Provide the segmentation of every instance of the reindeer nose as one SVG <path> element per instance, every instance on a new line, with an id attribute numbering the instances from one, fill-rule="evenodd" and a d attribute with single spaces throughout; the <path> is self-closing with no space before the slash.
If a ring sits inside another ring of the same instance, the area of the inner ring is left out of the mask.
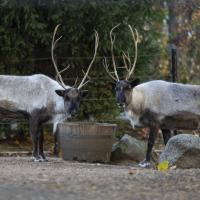
<path id="1" fill-rule="evenodd" d="M 118 107 L 122 108 L 123 107 L 124 109 L 125 105 L 124 103 L 118 103 L 118 105 L 117 103 Z"/>
<path id="2" fill-rule="evenodd" d="M 74 110 L 71 112 L 71 116 L 74 117 L 76 116 L 77 112 L 78 111 Z"/>

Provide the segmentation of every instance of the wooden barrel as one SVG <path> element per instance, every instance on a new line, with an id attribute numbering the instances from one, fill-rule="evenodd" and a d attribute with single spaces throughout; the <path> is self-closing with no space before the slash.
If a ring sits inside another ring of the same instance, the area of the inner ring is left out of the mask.
<path id="1" fill-rule="evenodd" d="M 90 162 L 103 162 L 105 163 L 110 161 L 110 157 L 112 146 L 113 139 L 116 126 L 115 124 L 100 123 L 72 122 L 67 123 L 62 123 L 58 124 L 58 129 L 59 139 L 61 150 L 62 156 L 64 160 L 74 160 Z"/>

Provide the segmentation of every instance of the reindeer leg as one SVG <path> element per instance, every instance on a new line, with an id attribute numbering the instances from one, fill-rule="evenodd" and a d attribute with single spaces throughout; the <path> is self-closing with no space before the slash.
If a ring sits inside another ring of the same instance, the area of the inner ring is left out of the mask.
<path id="1" fill-rule="evenodd" d="M 162 129 L 162 133 L 164 141 L 165 146 L 166 145 L 168 141 L 171 137 L 171 131 L 168 129 Z"/>
<path id="2" fill-rule="evenodd" d="M 41 125 L 39 133 L 39 137 L 38 146 L 39 156 L 42 162 L 43 161 L 47 161 L 47 160 L 44 154 L 43 149 L 43 142 L 44 140 L 43 129 Z"/>
<path id="3" fill-rule="evenodd" d="M 152 149 L 154 145 L 156 138 L 159 128 L 158 124 L 152 124 L 154 125 L 150 125 L 150 131 L 148 141 L 148 145 L 147 147 L 146 158 L 138 164 L 140 165 L 138 166 L 143 167 L 149 167 L 150 165 L 150 161 Z"/>
<path id="4" fill-rule="evenodd" d="M 59 153 L 59 148 L 58 137 L 58 133 L 56 129 L 56 132 L 54 134 L 54 156 L 58 157 Z"/>
<path id="5" fill-rule="evenodd" d="M 43 151 L 43 135 L 42 124 L 50 119 L 46 108 L 41 108 L 43 109 L 35 109 L 30 115 L 29 120 L 30 130 L 32 138 L 33 144 L 33 160 L 36 161 L 42 161 L 46 160 Z"/>
<path id="6" fill-rule="evenodd" d="M 38 139 L 39 129 L 39 125 L 31 116 L 31 119 L 29 121 L 30 131 L 32 140 L 33 150 L 33 158 L 32 160 L 36 162 L 40 161 L 40 159 L 38 153 L 38 143 L 39 137 Z"/>

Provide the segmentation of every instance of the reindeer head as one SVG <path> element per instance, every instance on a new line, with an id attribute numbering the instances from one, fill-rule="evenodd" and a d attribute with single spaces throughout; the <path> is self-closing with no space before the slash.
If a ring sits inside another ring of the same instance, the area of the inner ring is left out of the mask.
<path id="1" fill-rule="evenodd" d="M 115 85 L 116 97 L 118 105 L 124 107 L 127 102 L 128 97 L 130 97 L 133 86 L 134 87 L 139 84 L 139 79 L 137 79 L 133 81 L 129 81 L 130 78 L 132 74 L 133 74 L 137 59 L 137 46 L 139 39 L 137 29 L 132 29 L 131 25 L 128 25 L 134 44 L 135 48 L 135 53 L 134 60 L 132 63 L 130 56 L 128 52 L 127 53 L 123 51 L 122 50 L 122 54 L 123 62 L 124 66 L 119 68 L 123 68 L 127 71 L 126 72 L 125 78 L 124 78 L 121 80 L 118 75 L 117 70 L 114 53 L 114 48 L 115 36 L 113 33 L 113 32 L 119 25 L 120 24 L 117 25 L 111 29 L 110 34 L 111 48 L 111 52 L 113 68 L 114 69 L 113 71 L 109 71 L 109 66 L 108 66 L 106 58 L 104 60 L 103 64 L 109 76 L 115 81 Z"/>
<path id="2" fill-rule="evenodd" d="M 56 73 L 56 79 L 57 81 L 63 89 L 55 90 L 56 94 L 63 97 L 65 108 L 66 113 L 71 115 L 73 116 L 78 113 L 81 98 L 85 96 L 87 93 L 87 91 L 86 90 L 82 90 L 82 87 L 86 85 L 90 80 L 90 78 L 88 75 L 92 65 L 94 62 L 97 52 L 99 41 L 99 37 L 97 32 L 95 30 L 95 49 L 93 57 L 86 72 L 83 71 L 84 76 L 82 80 L 78 86 L 75 84 L 77 84 L 77 80 L 76 78 L 75 83 L 72 87 L 66 86 L 62 78 L 61 73 L 62 73 L 67 70 L 70 66 L 69 65 L 63 69 L 64 70 L 59 71 L 55 60 L 54 57 L 54 50 L 57 43 L 61 38 L 62 36 L 55 40 L 55 36 L 58 28 L 60 25 L 57 25 L 54 30 L 54 34 L 53 35 L 51 53 L 53 65 L 55 69 Z M 88 78 L 88 80 L 85 79 Z"/>
<path id="3" fill-rule="evenodd" d="M 131 94 L 132 88 L 133 88 L 138 85 L 140 81 L 138 80 L 140 79 L 136 79 L 132 81 L 120 80 L 116 82 L 116 86 L 115 88 L 117 104 L 121 107 L 122 107 L 126 106 L 124 105 L 130 102 L 128 100 L 132 97 L 130 96 Z"/>
<path id="4" fill-rule="evenodd" d="M 115 34 L 113 34 L 113 31 L 121 24 L 118 24 L 111 29 L 110 34 L 111 48 L 111 52 L 113 68 L 114 69 L 113 71 L 109 71 L 109 66 L 108 66 L 106 58 L 104 60 L 103 64 L 108 74 L 115 82 L 115 89 L 117 102 L 119 106 L 123 106 L 124 107 L 127 102 L 127 97 L 130 95 L 132 88 L 139 84 L 139 79 L 137 79 L 133 81 L 129 81 L 130 77 L 134 70 L 137 59 L 137 53 L 138 35 L 137 29 L 132 29 L 131 25 L 128 25 L 131 35 L 132 36 L 135 48 L 135 57 L 133 62 L 132 64 L 130 56 L 128 52 L 126 54 L 123 50 L 122 53 L 122 55 L 124 66 L 119 68 L 123 68 L 127 71 L 126 72 L 125 78 L 124 78 L 121 80 L 118 75 L 117 70 L 114 53 Z"/>

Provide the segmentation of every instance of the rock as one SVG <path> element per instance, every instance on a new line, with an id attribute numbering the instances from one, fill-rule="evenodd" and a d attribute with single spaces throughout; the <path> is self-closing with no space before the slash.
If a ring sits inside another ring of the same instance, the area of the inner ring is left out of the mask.
<path id="1" fill-rule="evenodd" d="M 128 162 L 133 162 L 137 163 L 141 161 L 145 158 L 147 147 L 147 141 L 139 140 L 126 134 L 120 139 L 120 141 L 113 145 L 112 149 L 111 160 L 112 162 L 123 163 L 121 162 L 128 164 Z M 154 153 L 153 153 L 154 155 L 156 154 Z M 154 156 L 153 156 L 154 158 L 156 157 Z"/>
<path id="2" fill-rule="evenodd" d="M 177 168 L 200 168 L 200 137 L 189 134 L 181 134 L 171 138 L 168 142 L 164 150 L 161 154 L 160 157 L 159 162 L 166 160 L 168 161 L 170 166 L 176 165 Z"/>

